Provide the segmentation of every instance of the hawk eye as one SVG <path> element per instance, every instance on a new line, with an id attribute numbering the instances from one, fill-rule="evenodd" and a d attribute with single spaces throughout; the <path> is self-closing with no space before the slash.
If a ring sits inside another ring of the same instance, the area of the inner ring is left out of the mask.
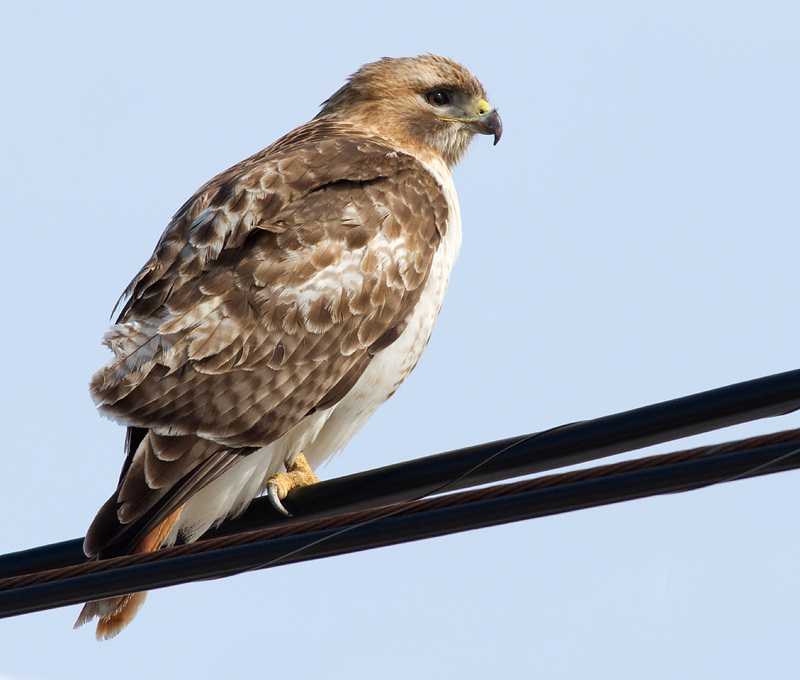
<path id="1" fill-rule="evenodd" d="M 445 105 L 449 103 L 450 99 L 448 95 L 445 91 L 440 90 L 436 90 L 430 92 L 426 94 L 426 99 L 428 103 L 434 106 L 441 106 Z"/>

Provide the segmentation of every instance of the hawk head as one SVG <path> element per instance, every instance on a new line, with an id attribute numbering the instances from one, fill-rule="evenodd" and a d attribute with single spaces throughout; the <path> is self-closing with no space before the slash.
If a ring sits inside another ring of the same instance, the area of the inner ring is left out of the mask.
<path id="1" fill-rule="evenodd" d="M 324 103 L 318 118 L 328 118 L 351 122 L 359 127 L 370 129 L 402 146 L 410 146 L 418 152 L 432 151 L 442 157 L 450 167 L 459 161 L 475 133 L 493 135 L 496 144 L 502 133 L 502 123 L 496 111 L 488 102 L 484 87 L 466 68 L 447 58 L 434 55 L 423 55 L 409 58 L 385 58 L 364 66 L 351 76 L 346 84 Z"/>

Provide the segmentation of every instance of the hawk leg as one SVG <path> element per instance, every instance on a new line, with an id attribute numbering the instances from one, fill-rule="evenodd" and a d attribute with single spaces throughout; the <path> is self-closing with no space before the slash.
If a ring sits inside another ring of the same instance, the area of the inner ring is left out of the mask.
<path id="1" fill-rule="evenodd" d="M 308 464 L 303 453 L 301 451 L 292 464 L 287 467 L 287 472 L 274 475 L 267 481 L 267 494 L 273 506 L 286 516 L 292 516 L 281 503 L 291 489 L 316 483 L 320 481 Z"/>

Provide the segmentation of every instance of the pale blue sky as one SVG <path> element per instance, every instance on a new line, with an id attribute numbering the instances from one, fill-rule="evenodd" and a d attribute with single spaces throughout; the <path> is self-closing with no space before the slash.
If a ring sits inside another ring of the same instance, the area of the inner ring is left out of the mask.
<path id="1" fill-rule="evenodd" d="M 140 3 L 123 10 L 106 3 L 17 3 L 0 9 L 0 130 L 3 243 L 0 399 L 4 438 L 0 467 L 1 553 L 80 536 L 114 485 L 122 460 L 123 430 L 97 415 L 87 395 L 88 378 L 108 357 L 100 342 L 119 292 L 145 261 L 172 213 L 206 180 L 310 118 L 351 71 L 374 58 L 435 52 L 460 60 L 483 81 L 506 126 L 498 147 L 479 137 L 455 176 L 461 200 L 465 242 L 433 340 L 414 375 L 340 456 L 320 471 L 324 478 L 606 414 L 800 366 L 796 301 L 800 277 L 800 5 L 795 2 L 410 2 L 401 3 Z M 17 680 L 156 677 L 509 678 L 790 678 L 798 669 L 798 473 L 786 474 L 154 592 L 135 622 L 114 641 L 97 644 L 90 630 L 71 631 L 78 606 L 0 621 L 0 676 Z M 701 437 L 703 443 L 800 426 L 798 415 Z"/>

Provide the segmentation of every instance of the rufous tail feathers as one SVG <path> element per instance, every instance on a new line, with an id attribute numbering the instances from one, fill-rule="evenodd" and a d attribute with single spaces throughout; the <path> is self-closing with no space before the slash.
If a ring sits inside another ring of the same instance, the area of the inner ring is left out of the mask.
<path id="1" fill-rule="evenodd" d="M 77 628 L 97 617 L 98 619 L 96 634 L 98 640 L 110 639 L 122 631 L 134 618 L 146 599 L 147 591 L 87 602 L 84 606 L 74 626 Z M 151 531 L 133 550 L 131 554 L 156 551 L 161 547 L 172 529 L 182 510 L 182 506 Z"/>

